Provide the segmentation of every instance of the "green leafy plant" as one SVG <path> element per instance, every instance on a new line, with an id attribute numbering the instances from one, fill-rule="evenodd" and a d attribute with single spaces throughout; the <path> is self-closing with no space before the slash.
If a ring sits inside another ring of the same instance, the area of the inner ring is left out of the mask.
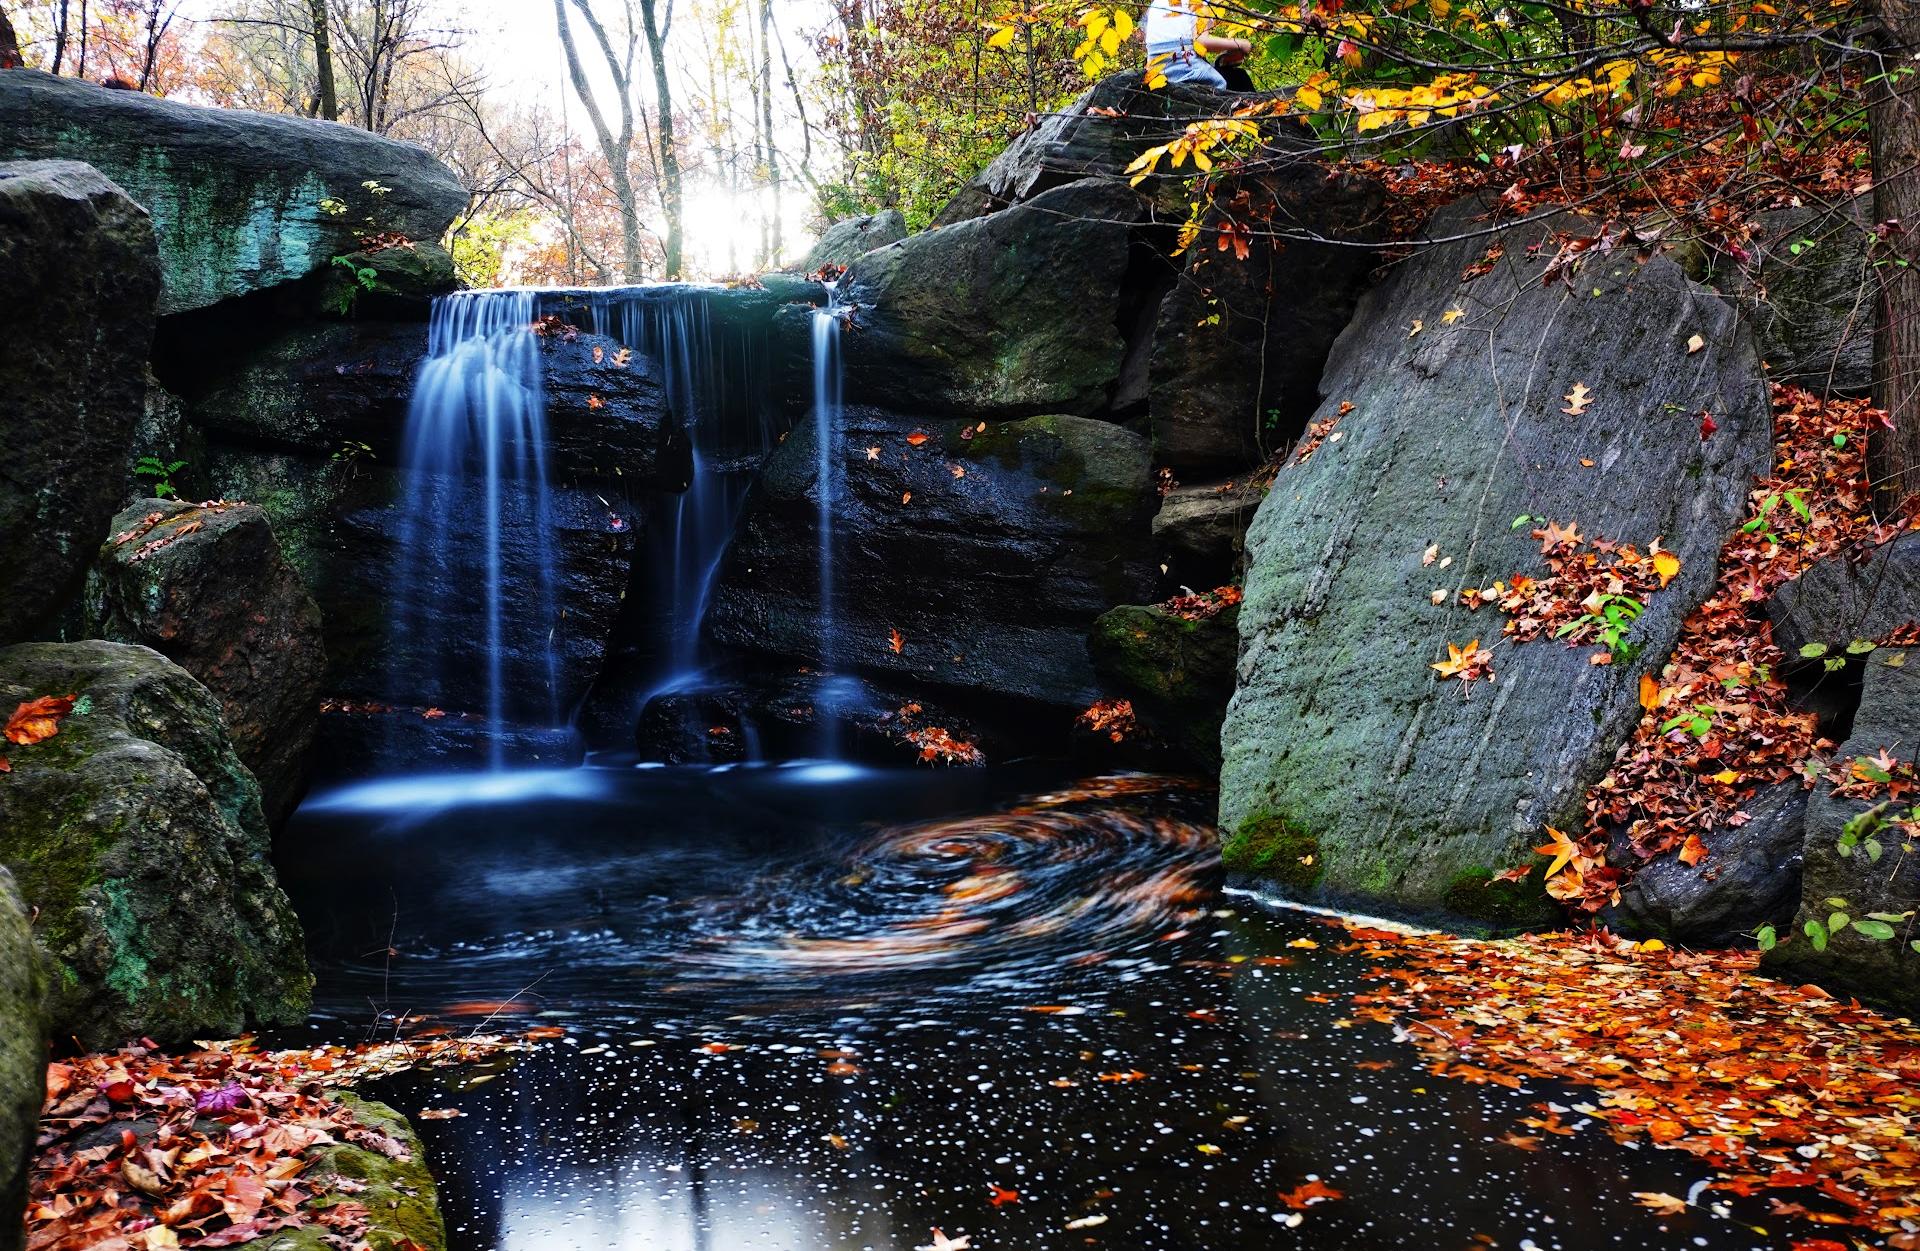
<path id="1" fill-rule="evenodd" d="M 1584 628 L 1593 628 L 1597 642 L 1620 661 L 1630 661 L 1639 649 L 1627 641 L 1627 636 L 1634 622 L 1644 610 L 1644 603 L 1628 595 L 1604 593 L 1596 597 L 1594 611 L 1585 613 L 1561 626 L 1553 637 L 1562 638 Z"/>
<path id="2" fill-rule="evenodd" d="M 351 314 L 361 293 L 373 289 L 378 282 L 378 273 L 375 269 L 357 264 L 350 256 L 334 256 L 332 260 L 332 266 L 345 270 L 350 278 L 330 284 L 325 303 L 328 310 L 339 316 L 345 317 Z"/>
<path id="3" fill-rule="evenodd" d="M 143 455 L 136 462 L 132 471 L 134 477 L 147 481 L 149 488 L 155 496 L 162 498 L 176 498 L 178 493 L 170 478 L 188 465 L 185 461 L 165 462 L 153 455 Z"/>
<path id="4" fill-rule="evenodd" d="M 1742 526 L 1742 532 L 1750 534 L 1757 534 L 1766 542 L 1776 545 L 1779 540 L 1771 525 L 1771 517 L 1782 502 L 1786 503 L 1791 511 L 1804 522 L 1813 520 L 1811 509 L 1806 501 L 1804 491 L 1799 488 L 1793 488 L 1786 491 L 1770 493 L 1761 498 L 1756 515 Z"/>

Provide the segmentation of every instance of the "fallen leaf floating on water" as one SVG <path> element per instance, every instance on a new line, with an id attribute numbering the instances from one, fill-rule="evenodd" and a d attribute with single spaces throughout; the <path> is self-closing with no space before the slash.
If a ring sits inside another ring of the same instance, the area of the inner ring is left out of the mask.
<path id="1" fill-rule="evenodd" d="M 931 1231 L 933 1242 L 919 1247 L 915 1251 L 970 1251 L 971 1245 L 970 1236 L 964 1235 L 956 1239 L 949 1239 L 940 1228 L 935 1228 Z"/>
<path id="2" fill-rule="evenodd" d="M 453 1108 L 437 1108 L 422 1110 L 415 1115 L 417 1119 L 432 1121 L 456 1119 L 467 1115 L 463 1111 Z"/>
<path id="3" fill-rule="evenodd" d="M 998 1207 L 1011 1203 L 1020 1203 L 1020 1195 L 1017 1190 L 1005 1188 L 993 1183 L 988 1183 L 990 1194 L 989 1202 L 991 1206 Z"/>
<path id="4" fill-rule="evenodd" d="M 1592 402 L 1593 394 L 1584 382 L 1576 382 L 1571 390 L 1565 397 L 1567 404 L 1561 411 L 1569 415 L 1579 416 L 1584 414 Z"/>
<path id="5" fill-rule="evenodd" d="M 61 696 L 45 696 L 23 702 L 18 705 L 4 728 L 4 736 L 7 741 L 23 746 L 36 744 L 54 736 L 58 731 L 59 723 L 75 706 L 77 696 L 70 694 Z"/>
<path id="6" fill-rule="evenodd" d="M 1067 1221 L 1065 1228 L 1071 1230 L 1097 1227 L 1106 1223 L 1111 1218 L 1104 1214 L 1095 1214 Z"/>
<path id="7" fill-rule="evenodd" d="M 1326 1185 L 1317 1178 L 1313 1178 L 1292 1190 L 1279 1195 L 1280 1201 L 1288 1207 L 1296 1211 L 1303 1210 L 1316 1204 L 1343 1198 L 1344 1192 Z"/>
<path id="8" fill-rule="evenodd" d="M 1689 1205 L 1684 1200 L 1672 1195 L 1660 1192 L 1634 1192 L 1632 1197 L 1644 1207 L 1664 1215 L 1678 1215 L 1684 1213 Z"/>

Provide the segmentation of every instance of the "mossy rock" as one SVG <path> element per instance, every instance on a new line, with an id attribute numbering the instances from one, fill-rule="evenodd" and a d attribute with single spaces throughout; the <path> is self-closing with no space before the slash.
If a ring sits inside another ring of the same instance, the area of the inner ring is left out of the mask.
<path id="1" fill-rule="evenodd" d="M 1122 605 L 1096 619 L 1088 644 L 1096 670 L 1126 694 L 1162 737 L 1202 764 L 1218 766 L 1220 729 L 1234 686 L 1238 609 L 1234 606 L 1203 620 L 1185 619 L 1158 605 Z"/>
<path id="2" fill-rule="evenodd" d="M 29 928 L 28 915 L 8 872 L 0 867 L 0 1021 L 6 1024 L 0 1031 L 0 1248 L 18 1248 L 18 1232 L 22 1227 L 28 1172 L 34 1156 L 35 1133 L 45 1090 L 46 1048 L 45 969 Z"/>
<path id="3" fill-rule="evenodd" d="M 1226 840 L 1222 848 L 1222 861 L 1229 870 L 1242 872 L 1275 882 L 1299 892 L 1309 892 L 1319 883 L 1326 870 L 1319 840 L 1280 815 L 1269 812 L 1255 815 L 1244 821 Z"/>
<path id="4" fill-rule="evenodd" d="M 357 251 L 336 257 L 325 272 L 321 297 L 322 310 L 335 313 L 370 313 L 383 316 L 402 316 L 410 312 L 423 314 L 433 299 L 460 286 L 452 254 L 435 242 L 405 242 L 371 251 Z"/>
<path id="5" fill-rule="evenodd" d="M 0 705 L 71 693 L 79 698 L 53 737 L 32 745 L 8 745 L 11 770 L 0 787 L 0 862 L 13 871 L 26 902 L 38 912 L 34 935 L 52 962 L 51 1024 L 54 1035 L 102 1050 L 145 1035 L 163 1043 L 236 1035 L 254 1026 L 295 1024 L 307 1015 L 311 986 L 300 925 L 273 872 L 257 783 L 233 750 L 216 698 L 184 670 L 146 647 L 93 641 L 69 644 L 25 644 L 0 651 Z"/>

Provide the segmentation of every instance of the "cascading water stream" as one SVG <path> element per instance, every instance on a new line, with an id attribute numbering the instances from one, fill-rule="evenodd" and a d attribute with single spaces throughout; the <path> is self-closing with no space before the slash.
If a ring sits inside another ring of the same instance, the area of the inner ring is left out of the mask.
<path id="1" fill-rule="evenodd" d="M 531 291 L 471 291 L 440 298 L 432 308 L 427 357 L 419 368 L 409 406 L 402 457 L 405 480 L 397 547 L 391 686 L 394 704 L 471 712 L 475 697 L 484 707 L 492 766 L 503 764 L 505 731 L 512 717 L 553 725 L 556 662 L 552 644 L 554 591 L 540 357 L 533 327 L 537 296 Z"/>
<path id="2" fill-rule="evenodd" d="M 819 645 L 825 685 L 832 684 L 835 662 L 834 563 L 834 515 L 838 492 L 837 440 L 842 423 L 844 379 L 840 350 L 841 310 L 837 285 L 827 284 L 828 304 L 812 314 L 813 401 L 817 460 Z M 835 716 L 821 718 L 821 752 L 825 759 L 837 759 L 839 748 Z"/>

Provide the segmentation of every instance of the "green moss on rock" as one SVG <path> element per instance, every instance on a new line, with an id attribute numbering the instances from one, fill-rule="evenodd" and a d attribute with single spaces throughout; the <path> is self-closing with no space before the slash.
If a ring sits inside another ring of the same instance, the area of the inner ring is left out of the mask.
<path id="1" fill-rule="evenodd" d="M 236 757 L 213 696 L 184 671 L 148 648 L 94 641 L 70 644 L 29 644 L 0 651 L 0 702 L 12 703 L 51 694 L 79 693 L 83 697 L 50 740 L 9 749 L 12 771 L 0 793 L 0 862 L 12 870 L 29 905 L 39 910 L 35 933 L 56 974 L 50 1007 L 54 1033 L 100 1049 L 143 1035 L 165 1042 L 238 1034 L 252 1025 L 296 1023 L 306 1016 L 311 984 L 299 924 L 272 871 L 257 785 Z"/>
<path id="2" fill-rule="evenodd" d="M 1257 875 L 1301 891 L 1310 890 L 1320 882 L 1325 868 L 1318 839 L 1297 827 L 1280 815 L 1268 812 L 1254 815 L 1241 823 L 1226 840 L 1222 849 L 1222 861 L 1229 869 Z"/>

